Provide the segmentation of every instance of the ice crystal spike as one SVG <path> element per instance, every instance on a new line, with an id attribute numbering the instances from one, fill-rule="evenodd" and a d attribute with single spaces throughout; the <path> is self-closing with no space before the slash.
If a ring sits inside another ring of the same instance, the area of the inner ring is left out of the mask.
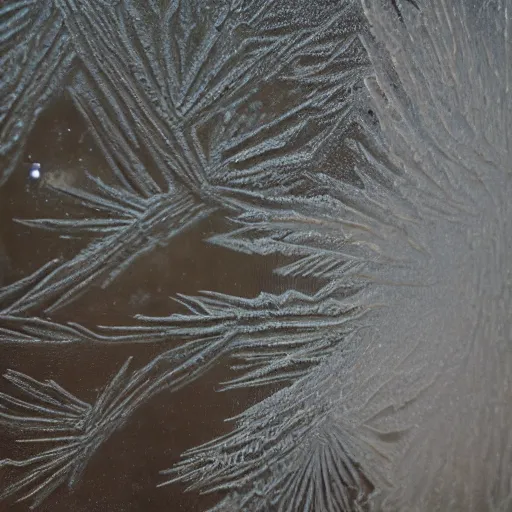
<path id="1" fill-rule="evenodd" d="M 25 394 L 30 402 L 4 394 L 0 394 L 0 422 L 35 435 L 17 441 L 25 443 L 50 445 L 51 447 L 31 457 L 19 460 L 4 459 L 0 461 L 0 467 L 21 468 L 29 468 L 26 475 L 5 488 L 0 496 L 4 498 L 10 495 L 22 493 L 20 500 L 32 500 L 33 507 L 39 504 L 59 486 L 66 482 L 71 487 L 76 483 L 90 458 L 101 444 L 119 424 L 113 420 L 111 413 L 116 404 L 115 399 L 118 395 L 117 385 L 122 382 L 130 360 L 128 360 L 101 393 L 94 405 L 84 402 L 52 381 L 40 382 L 20 373 L 8 370 L 4 377 Z"/>
<path id="2" fill-rule="evenodd" d="M 362 312 L 357 306 L 355 300 L 348 301 L 336 282 L 312 296 L 291 290 L 279 296 L 262 292 L 256 299 L 245 299 L 206 291 L 202 296 L 194 297 L 181 296 L 180 301 L 191 313 L 186 315 L 176 314 L 166 318 L 137 317 L 153 330 L 167 332 L 169 336 L 191 338 L 205 344 L 223 342 L 225 354 L 241 361 L 232 368 L 243 374 L 223 384 L 223 389 L 259 386 L 282 381 L 294 381 L 330 355 L 338 343 L 342 341 L 346 332 L 353 328 L 357 320 L 361 318 Z"/>
<path id="3" fill-rule="evenodd" d="M 353 425 L 344 422 L 342 417 L 330 417 L 331 404 L 321 399 L 335 383 L 334 375 L 314 370 L 309 375 L 298 380 L 290 387 L 281 391 L 246 411 L 237 419 L 237 426 L 232 433 L 185 453 L 185 460 L 173 468 L 162 473 L 183 481 L 191 482 L 191 489 L 226 490 L 235 491 L 214 510 L 244 509 L 258 511 L 271 510 L 291 511 L 296 510 L 314 511 L 319 510 L 364 510 L 366 478 L 356 462 L 364 451 L 364 443 L 358 437 Z M 164 481 L 165 485 L 176 479 Z"/>
<path id="4" fill-rule="evenodd" d="M 105 333 L 98 329 L 91 330 L 75 322 L 59 323 L 48 317 L 35 316 L 25 313 L 30 307 L 19 307 L 25 297 L 30 294 L 33 289 L 37 287 L 62 263 L 57 259 L 47 263 L 30 275 L 9 285 L 0 288 L 0 343 L 39 344 L 80 344 L 93 343 L 97 344 L 120 343 L 132 343 L 136 342 L 151 343 L 165 339 L 169 339 L 169 335 L 166 331 L 158 332 L 146 332 L 143 337 L 139 332 L 128 332 L 124 334 L 113 334 L 109 331 Z"/>
<path id="5" fill-rule="evenodd" d="M 51 229 L 56 229 L 71 233 L 99 233 L 99 239 L 93 242 L 73 258 L 60 265 L 9 308 L 18 313 L 42 304 L 50 312 L 68 303 L 86 291 L 88 286 L 95 281 L 104 288 L 137 257 L 154 249 L 202 218 L 211 210 L 195 200 L 192 195 L 180 190 L 164 196 L 155 196 L 143 202 L 145 208 L 142 212 L 136 209 L 136 204 L 128 208 L 120 199 L 104 200 L 100 197 L 88 197 L 88 194 L 67 189 L 66 193 L 75 195 L 88 205 L 96 204 L 98 209 L 112 212 L 110 219 L 88 219 L 73 221 L 42 219 L 25 223 Z"/>

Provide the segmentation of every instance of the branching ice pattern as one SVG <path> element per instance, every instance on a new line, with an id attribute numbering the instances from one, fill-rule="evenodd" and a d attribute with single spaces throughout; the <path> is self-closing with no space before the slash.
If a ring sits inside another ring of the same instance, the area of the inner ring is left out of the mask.
<path id="1" fill-rule="evenodd" d="M 93 232 L 99 238 L 74 258 L 59 267 L 20 301 L 20 307 L 31 308 L 45 300 L 48 313 L 70 302 L 94 282 L 105 287 L 137 257 L 168 241 L 216 209 L 235 214 L 281 200 L 301 187 L 304 169 L 337 126 L 347 123 L 351 110 L 348 91 L 358 81 L 365 62 L 357 36 L 357 28 L 343 23 L 351 6 L 338 9 L 335 16 L 312 28 L 282 27 L 265 2 L 254 2 L 245 7 L 228 3 L 218 14 L 189 2 L 172 2 L 163 9 L 140 12 L 131 1 L 116 11 L 102 4 L 89 4 L 62 1 L 57 3 L 69 33 L 73 34 L 77 56 L 84 68 L 68 90 L 78 110 L 83 114 L 118 183 L 111 186 L 91 176 L 91 191 L 60 189 L 61 194 L 75 198 L 95 216 L 78 219 L 41 219 L 21 221 L 29 225 L 72 232 L 75 237 Z M 267 84 L 281 84 L 286 91 L 287 110 L 281 114 L 250 112 L 262 88 L 261 75 Z M 164 24 L 152 40 L 148 40 L 147 24 Z M 205 27 L 193 29 L 195 19 L 203 20 Z M 98 209 L 108 218 L 97 218 Z M 173 36 L 161 39 L 164 32 Z"/>
<path id="2" fill-rule="evenodd" d="M 64 77 L 68 74 L 74 61 L 75 53 L 64 25 L 62 16 L 55 7 L 53 0 L 14 0 L 0 5 L 0 68 L 2 72 L 0 83 L 0 186 L 5 183 L 20 161 L 27 138 L 39 115 L 61 87 Z"/>
<path id="3" fill-rule="evenodd" d="M 414 510 L 508 511 L 512 505 L 512 452 L 510 384 L 510 288 L 512 95 L 511 0 L 490 0 L 485 2 L 364 0 L 343 2 L 316 19 L 295 19 L 293 2 L 250 1 L 208 2 L 118 0 L 114 4 L 69 0 L 17 1 L 0 8 L 0 32 L 10 66 L 2 90 L 16 92 L 2 100 L 2 154 L 9 162 L 0 178 L 5 182 L 16 167 L 23 142 L 48 99 L 64 87 L 89 128 L 110 172 L 107 180 L 88 172 L 86 187 L 55 186 L 55 193 L 83 209 L 81 218 L 16 219 L 26 225 L 92 241 L 69 261 L 51 261 L 33 274 L 0 290 L 0 342 L 5 343 L 124 343 L 168 343 L 165 349 L 145 366 L 133 369 L 130 356 L 91 404 L 50 380 L 41 382 L 11 369 L 4 376 L 20 394 L 0 394 L 0 423 L 28 435 L 19 441 L 51 446 L 21 460 L 2 459 L 0 466 L 23 474 L 2 491 L 3 498 L 13 495 L 40 505 L 59 485 L 76 483 L 92 455 L 152 396 L 186 387 L 223 359 L 232 361 L 233 377 L 220 385 L 222 391 L 280 384 L 280 389 L 235 417 L 231 433 L 185 452 L 179 464 L 162 471 L 161 487 L 176 481 L 188 483 L 192 491 L 225 493 L 213 511 L 400 512 Z M 184 310 L 164 317 L 136 315 L 134 325 L 86 327 L 73 323 L 59 324 L 50 315 L 96 284 L 106 288 L 142 254 L 156 250 L 215 211 L 229 220 L 230 231 L 211 236 L 205 241 L 241 253 L 282 256 L 276 274 L 308 281 L 314 288 L 241 297 L 210 291 L 174 297 Z M 323 164 L 326 152 L 341 149 L 348 156 L 335 171 Z M 24 33 L 25 24 L 38 22 L 39 36 Z M 37 57 L 23 60 L 22 49 L 33 50 Z M 51 86 L 38 87 L 51 74 Z M 283 96 L 270 100 L 268 90 Z"/>

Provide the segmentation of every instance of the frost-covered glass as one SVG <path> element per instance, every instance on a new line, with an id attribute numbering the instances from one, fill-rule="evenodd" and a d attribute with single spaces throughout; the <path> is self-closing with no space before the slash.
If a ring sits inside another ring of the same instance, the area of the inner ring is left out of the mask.
<path id="1" fill-rule="evenodd" d="M 512 502 L 512 0 L 4 0 L 0 8 L 0 371 L 0 510 L 84 511 L 349 512 L 511 512 Z"/>

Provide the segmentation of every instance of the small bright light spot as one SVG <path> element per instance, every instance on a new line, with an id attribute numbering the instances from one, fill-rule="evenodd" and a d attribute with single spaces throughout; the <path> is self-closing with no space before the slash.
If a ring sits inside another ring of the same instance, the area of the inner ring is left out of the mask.
<path id="1" fill-rule="evenodd" d="M 29 174 L 30 178 L 34 180 L 38 180 L 41 176 L 41 165 L 38 163 L 33 163 L 30 168 Z"/>

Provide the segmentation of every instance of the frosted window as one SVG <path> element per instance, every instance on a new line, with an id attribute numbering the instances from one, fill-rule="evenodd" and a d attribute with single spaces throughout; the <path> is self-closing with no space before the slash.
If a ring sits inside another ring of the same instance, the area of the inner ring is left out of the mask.
<path id="1" fill-rule="evenodd" d="M 512 0 L 6 0 L 0 4 L 0 438 L 0 510 L 102 511 L 397 512 L 510 512 L 512 508 L 512 331 L 511 327 L 512 245 Z"/>

